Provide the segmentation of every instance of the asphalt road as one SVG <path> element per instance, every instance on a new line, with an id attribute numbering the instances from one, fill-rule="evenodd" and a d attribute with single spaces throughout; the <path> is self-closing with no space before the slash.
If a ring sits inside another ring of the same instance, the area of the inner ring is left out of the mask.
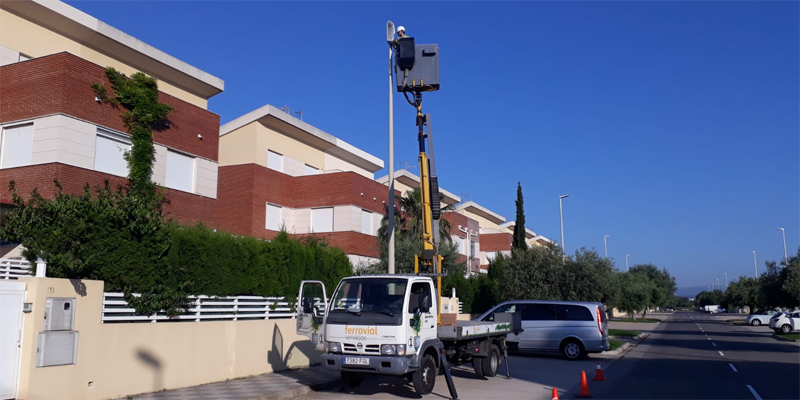
<path id="1" fill-rule="evenodd" d="M 715 316 L 694 312 L 679 312 L 672 315 L 664 322 L 646 339 L 614 363 L 606 374 L 609 380 L 605 382 L 590 382 L 590 392 L 596 399 L 800 399 L 800 347 L 795 343 L 784 342 L 774 339 L 771 330 L 765 327 L 735 326 L 725 321 L 731 317 L 724 315 Z"/>
<path id="2" fill-rule="evenodd" d="M 694 312 L 679 312 L 668 316 L 660 325 L 641 324 L 651 335 L 617 359 L 608 356 L 592 355 L 587 359 L 575 362 L 544 355 L 511 355 L 510 360 L 512 380 L 500 376 L 488 379 L 478 379 L 467 366 L 454 369 L 453 374 L 460 399 L 549 400 L 552 388 L 557 388 L 561 399 L 572 399 L 578 394 L 581 371 L 586 371 L 591 395 L 600 399 L 800 399 L 800 345 L 774 340 L 772 331 L 766 327 L 736 326 L 726 321 L 736 315 L 710 315 Z M 392 399 L 419 398 L 409 381 L 393 377 L 369 376 L 352 394 L 333 390 L 306 395 L 301 399 Z M 444 376 L 439 376 L 433 393 L 427 399 L 450 398 Z M 600 382 L 592 380 L 597 361 L 603 366 L 607 380 Z"/>

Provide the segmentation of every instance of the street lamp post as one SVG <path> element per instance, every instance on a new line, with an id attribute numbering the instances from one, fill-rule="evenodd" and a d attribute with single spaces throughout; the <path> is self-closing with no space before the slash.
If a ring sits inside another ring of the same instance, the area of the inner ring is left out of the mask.
<path id="1" fill-rule="evenodd" d="M 605 254 L 605 258 L 608 259 L 607 242 L 607 238 L 611 236 L 612 235 L 604 235 L 604 240 Z"/>
<path id="2" fill-rule="evenodd" d="M 389 157 L 389 173 L 388 180 L 389 184 L 388 197 L 388 232 L 389 236 L 388 240 L 388 274 L 395 274 L 395 245 L 394 214 L 394 167 L 393 134 L 393 76 L 392 67 L 393 49 L 392 44 L 395 34 L 394 29 L 395 27 L 392 21 L 387 21 L 386 32 L 386 38 L 389 45 L 388 73 L 389 89 L 388 93 L 389 105 L 389 115 L 388 119 L 389 129 Z"/>
<path id="3" fill-rule="evenodd" d="M 726 290 L 727 292 L 728 284 L 728 280 L 727 273 L 724 273 L 725 277 L 726 286 Z"/>
<path id="4" fill-rule="evenodd" d="M 567 195 L 565 195 L 559 196 L 560 217 L 561 233 L 561 245 L 564 255 L 564 260 L 566 260 L 566 251 L 564 239 L 564 235 L 563 214 L 563 207 L 562 200 L 565 198 L 569 197 L 568 193 Z"/>
<path id="5" fill-rule="evenodd" d="M 628 259 L 630 255 L 631 254 L 626 254 L 626 271 L 629 271 L 629 268 Z"/>
<path id="6" fill-rule="evenodd" d="M 783 228 L 776 228 L 782 232 L 783 243 L 784 253 L 784 258 L 785 266 L 788 266 L 788 257 L 786 245 L 785 234 L 785 229 Z"/>
<path id="7" fill-rule="evenodd" d="M 720 282 L 719 278 L 716 278 L 717 282 L 717 286 L 718 290 L 722 290 L 720 288 Z"/>
<path id="8" fill-rule="evenodd" d="M 755 278 L 758 278 L 757 265 L 756 255 L 756 251 L 751 251 L 753 254 L 754 264 Z"/>

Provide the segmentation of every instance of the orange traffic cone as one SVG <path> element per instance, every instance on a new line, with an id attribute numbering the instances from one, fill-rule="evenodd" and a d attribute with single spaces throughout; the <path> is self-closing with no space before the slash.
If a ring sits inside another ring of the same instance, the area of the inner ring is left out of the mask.
<path id="1" fill-rule="evenodd" d="M 592 397 L 589 392 L 588 383 L 585 371 L 582 371 L 581 380 L 581 386 L 579 395 L 576 397 L 581 398 L 592 398 Z"/>
<path id="2" fill-rule="evenodd" d="M 558 392 L 556 388 L 553 388 L 552 391 L 552 400 L 560 400 L 558 394 Z"/>
<path id="3" fill-rule="evenodd" d="M 598 361 L 596 368 L 596 374 L 594 378 L 592 379 L 595 381 L 605 381 L 606 379 L 604 376 L 603 371 L 599 362 Z"/>

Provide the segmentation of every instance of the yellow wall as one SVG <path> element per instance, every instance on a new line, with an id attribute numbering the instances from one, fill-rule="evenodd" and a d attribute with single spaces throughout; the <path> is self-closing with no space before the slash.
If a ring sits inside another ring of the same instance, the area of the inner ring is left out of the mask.
<path id="1" fill-rule="evenodd" d="M 258 132 L 256 145 L 258 150 L 256 161 L 259 165 L 267 166 L 267 149 L 281 154 L 317 168 L 324 168 L 325 155 L 323 151 L 290 137 L 278 132 L 259 123 L 255 122 Z"/>
<path id="2" fill-rule="evenodd" d="M 259 150 L 256 145 L 257 127 L 260 123 L 254 122 L 224 135 L 220 137 L 219 146 L 219 167 L 225 166 L 256 163 L 256 155 Z M 266 156 L 264 156 L 264 162 L 262 165 L 266 166 Z"/>
<path id="3" fill-rule="evenodd" d="M 23 341 L 20 374 L 19 398 L 31 400 L 44 399 L 95 399 L 114 398 L 141 393 L 192 386 L 309 365 L 319 361 L 319 353 L 313 350 L 310 341 L 295 334 L 295 319 L 278 320 L 101 324 L 103 281 L 84 281 L 48 278 L 22 278 L 27 285 L 26 302 L 33 302 L 33 313 L 24 314 Z M 79 333 L 77 364 L 73 365 L 35 368 L 38 333 L 44 329 L 44 306 L 47 297 L 77 297 L 75 328 Z"/>
<path id="4" fill-rule="evenodd" d="M 478 221 L 480 227 L 486 229 L 484 228 L 489 228 L 499 230 L 499 225 L 477 214 L 462 209 L 457 211 L 460 214 L 464 215 L 477 221 Z"/>
<path id="5" fill-rule="evenodd" d="M 0 9 L 0 45 L 7 47 L 31 57 L 40 57 L 65 51 L 105 67 L 113 67 L 129 76 L 134 73 L 139 71 L 130 66 L 61 35 L 4 10 Z M 207 108 L 207 100 L 163 81 L 159 81 L 159 90 L 205 109 Z"/>

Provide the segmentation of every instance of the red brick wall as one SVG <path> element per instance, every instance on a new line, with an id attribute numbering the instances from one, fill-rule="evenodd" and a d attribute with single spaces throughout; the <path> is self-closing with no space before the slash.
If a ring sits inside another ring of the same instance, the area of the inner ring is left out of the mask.
<path id="1" fill-rule="evenodd" d="M 481 234 L 480 239 L 481 251 L 506 251 L 511 249 L 513 239 L 513 235 L 510 233 L 496 233 L 492 234 Z"/>
<path id="2" fill-rule="evenodd" d="M 26 199 L 35 187 L 44 197 L 52 199 L 55 192 L 54 179 L 58 179 L 67 194 L 81 194 L 86 183 L 93 187 L 103 185 L 105 180 L 109 181 L 113 187 L 126 184 L 127 179 L 95 171 L 58 163 L 46 164 L 0 170 L 0 202 L 11 204 L 11 195 L 8 189 L 10 180 L 15 180 L 18 193 Z M 213 225 L 213 220 L 215 200 L 197 195 L 165 188 L 166 197 L 171 204 L 165 204 L 164 209 L 169 217 L 183 224 L 194 224 L 202 221 L 208 225 Z"/>
<path id="3" fill-rule="evenodd" d="M 267 202 L 291 208 L 306 208 L 343 205 L 353 205 L 385 215 L 384 203 L 387 193 L 387 187 L 353 172 L 347 172 L 295 177 L 254 164 L 219 167 L 218 202 L 215 226 L 230 233 L 268 239 L 274 238 L 278 232 L 265 229 Z M 372 257 L 379 257 L 379 250 L 376 237 L 356 232 L 335 232 L 315 235 L 327 237 L 331 245 L 342 248 L 347 254 L 357 254 Z"/>
<path id="4" fill-rule="evenodd" d="M 467 229 L 469 220 L 469 218 L 461 214 L 454 212 L 447 212 L 442 214 L 442 217 L 446 220 L 451 223 L 451 234 L 462 238 L 466 238 L 468 236 L 463 232 L 458 229 L 459 224 L 463 229 Z"/>
<path id="5" fill-rule="evenodd" d="M 103 67 L 68 53 L 64 52 L 0 67 L 0 123 L 42 116 L 57 113 L 62 113 L 127 133 L 120 116 L 124 109 L 115 109 L 109 104 L 100 104 L 95 101 L 95 94 L 90 84 L 100 82 L 110 89 Z M 218 161 L 219 115 L 159 91 L 159 101 L 169 104 L 173 109 L 169 116 L 171 124 L 169 129 L 154 133 L 154 142 L 212 160 Z M 202 140 L 198 138 L 198 134 L 203 136 Z"/>

